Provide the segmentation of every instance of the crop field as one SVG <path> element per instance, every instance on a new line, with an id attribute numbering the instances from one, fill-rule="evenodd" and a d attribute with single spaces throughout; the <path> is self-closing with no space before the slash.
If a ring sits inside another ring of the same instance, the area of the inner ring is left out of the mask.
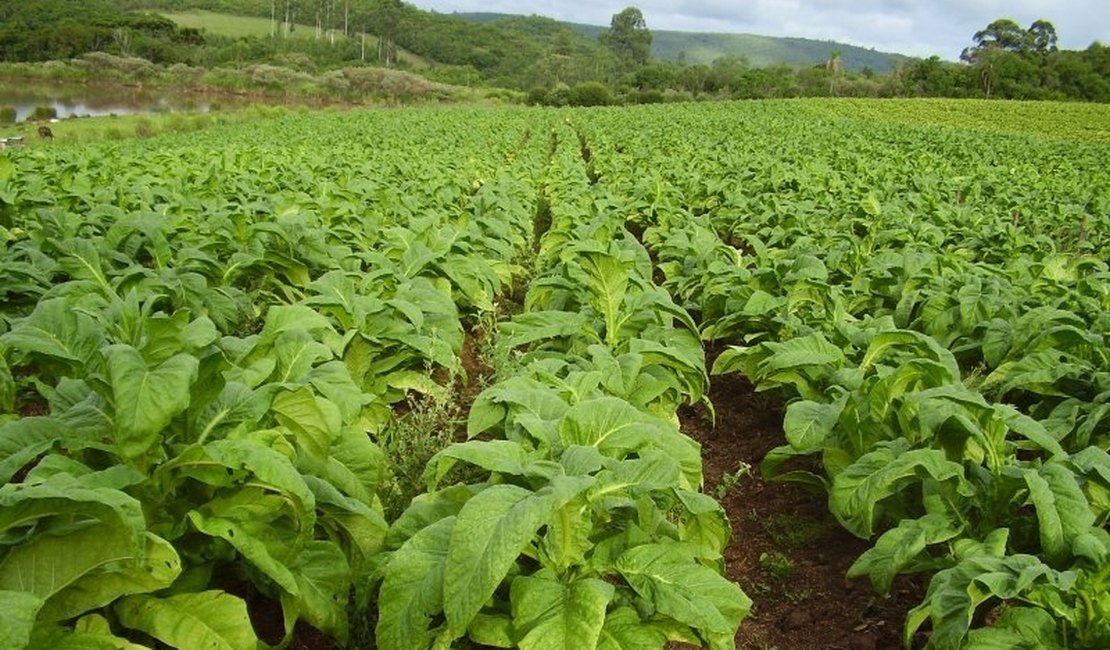
<path id="1" fill-rule="evenodd" d="M 568 110 L 505 108 L 294 113 L 144 140 L 24 148 L 0 157 L 0 648 L 487 648 L 636 650 L 654 648 L 1110 648 L 1110 107 L 992 102 L 815 100 Z"/>

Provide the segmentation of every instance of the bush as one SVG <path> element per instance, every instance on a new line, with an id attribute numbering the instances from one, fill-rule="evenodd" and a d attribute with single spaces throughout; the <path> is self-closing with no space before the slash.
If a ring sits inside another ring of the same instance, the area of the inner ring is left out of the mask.
<path id="1" fill-rule="evenodd" d="M 666 99 L 661 91 L 652 89 L 648 90 L 644 90 L 631 93 L 627 96 L 628 103 L 643 104 L 655 104 L 664 103 Z"/>
<path id="2" fill-rule="evenodd" d="M 568 104 L 572 106 L 605 106 L 613 103 L 613 97 L 608 87 L 598 82 L 584 82 L 571 87 L 568 96 Z"/>
<path id="3" fill-rule="evenodd" d="M 525 100 L 525 104 L 532 106 L 538 106 L 547 104 L 549 94 L 545 88 L 541 87 L 533 87 L 527 94 Z"/>
<path id="4" fill-rule="evenodd" d="M 16 122 L 17 113 L 14 107 L 6 106 L 0 109 L 0 124 L 10 124 Z"/>
<path id="5" fill-rule="evenodd" d="M 46 106 L 37 106 L 28 118 L 28 121 L 45 121 L 57 118 L 57 112 L 54 107 Z"/>
<path id="6" fill-rule="evenodd" d="M 154 135 L 153 123 L 149 119 L 143 118 L 138 121 L 135 126 L 135 135 L 140 138 L 148 138 Z"/>

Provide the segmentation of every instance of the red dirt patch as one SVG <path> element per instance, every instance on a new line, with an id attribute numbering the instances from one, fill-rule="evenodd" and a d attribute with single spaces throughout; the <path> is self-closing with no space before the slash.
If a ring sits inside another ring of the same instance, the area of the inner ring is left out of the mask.
<path id="1" fill-rule="evenodd" d="M 846 579 L 847 568 L 871 545 L 843 530 L 827 510 L 826 496 L 795 485 L 763 481 L 757 467 L 768 451 L 786 442 L 782 431 L 783 407 L 775 399 L 755 392 L 750 383 L 738 374 L 714 377 L 710 397 L 716 409 L 716 428 L 710 426 L 704 408 L 684 408 L 679 412 L 683 432 L 701 442 L 706 492 L 718 497 L 727 511 L 734 533 L 725 555 L 727 577 L 737 582 L 754 601 L 753 610 L 736 635 L 737 648 L 857 650 L 899 647 L 905 613 L 920 602 L 925 591 L 921 579 L 899 577 L 888 599 L 876 594 L 866 579 Z M 747 466 L 752 469 L 735 480 L 737 469 Z"/>

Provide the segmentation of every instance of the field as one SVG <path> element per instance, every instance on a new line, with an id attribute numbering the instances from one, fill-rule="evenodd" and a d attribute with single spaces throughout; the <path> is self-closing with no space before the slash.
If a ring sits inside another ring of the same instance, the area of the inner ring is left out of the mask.
<path id="1" fill-rule="evenodd" d="M 198 10 L 186 12 L 159 12 L 181 27 L 198 29 L 213 35 L 232 38 L 255 37 L 270 37 L 274 28 L 272 21 L 266 18 L 233 15 L 216 12 Z M 422 57 L 401 48 L 398 52 L 400 60 L 411 67 L 419 69 L 428 67 L 427 61 Z M 290 33 L 290 37 L 298 39 L 311 39 L 316 37 L 315 26 L 296 23 Z M 378 45 L 378 38 L 374 35 L 366 34 L 366 47 L 368 52 L 375 52 Z M 340 39 L 346 38 L 340 32 L 335 38 Z"/>
<path id="2" fill-rule="evenodd" d="M 1110 107 L 996 102 L 795 100 L 574 110 L 510 108 L 288 113 L 141 140 L 33 147 L 0 153 L 0 648 L 184 648 L 332 647 L 711 648 L 1110 648 L 1110 182 Z"/>

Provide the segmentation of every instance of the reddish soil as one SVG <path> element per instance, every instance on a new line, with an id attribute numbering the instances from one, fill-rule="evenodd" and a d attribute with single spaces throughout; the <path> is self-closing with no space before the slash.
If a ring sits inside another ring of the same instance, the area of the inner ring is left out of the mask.
<path id="1" fill-rule="evenodd" d="M 871 545 L 841 529 L 827 509 L 826 496 L 795 485 L 763 481 L 757 466 L 769 450 L 784 443 L 782 405 L 774 399 L 754 391 L 750 383 L 739 375 L 715 376 L 710 396 L 716 410 L 716 427 L 711 425 L 703 408 L 680 410 L 683 432 L 701 442 L 706 491 L 720 499 L 732 524 L 733 538 L 725 552 L 726 576 L 738 583 L 755 603 L 749 617 L 743 621 L 736 637 L 737 648 L 856 650 L 899 648 L 905 612 L 920 602 L 925 591 L 921 580 L 899 577 L 888 599 L 877 594 L 866 579 L 846 579 L 847 568 Z M 723 478 L 746 466 L 752 468 L 737 481 Z"/>

